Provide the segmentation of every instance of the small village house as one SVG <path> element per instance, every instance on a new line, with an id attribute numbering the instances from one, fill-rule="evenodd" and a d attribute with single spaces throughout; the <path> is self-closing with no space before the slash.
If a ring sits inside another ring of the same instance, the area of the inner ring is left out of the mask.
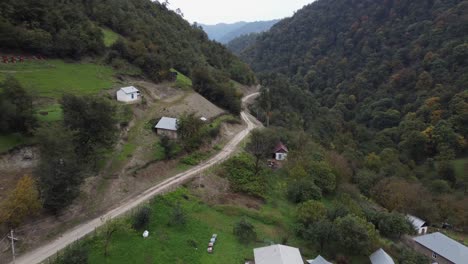
<path id="1" fill-rule="evenodd" d="M 427 233 L 428 229 L 427 223 L 423 220 L 417 217 L 410 215 L 406 215 L 407 220 L 411 223 L 412 227 L 415 229 L 418 235 L 423 235 Z"/>
<path id="2" fill-rule="evenodd" d="M 177 126 L 178 121 L 176 118 L 162 117 L 155 127 L 157 131 L 157 134 L 161 136 L 166 136 L 172 139 L 177 139 Z"/>
<path id="3" fill-rule="evenodd" d="M 254 251 L 255 264 L 305 264 L 301 256 L 300 252 L 298 248 L 291 247 L 283 245 L 273 245 L 265 247 L 259 248 L 255 248 Z"/>
<path id="4" fill-rule="evenodd" d="M 279 142 L 276 146 L 274 150 L 274 158 L 278 161 L 282 161 L 286 159 L 289 151 L 288 152 L 288 148 L 281 142 Z"/>
<path id="5" fill-rule="evenodd" d="M 382 248 L 381 248 L 376 251 L 369 257 L 372 264 L 395 264 L 395 263 L 391 257 L 391 256 L 386 253 Z"/>
<path id="6" fill-rule="evenodd" d="M 468 264 L 468 248 L 462 244 L 450 238 L 439 232 L 428 234 L 422 236 L 414 237 L 411 245 L 414 250 L 426 256 L 431 259 L 431 263 L 444 264 Z"/>
<path id="7" fill-rule="evenodd" d="M 141 99 L 141 95 L 139 90 L 133 86 L 128 86 L 130 87 L 124 87 L 118 90 L 116 94 L 117 98 L 118 102 L 131 103 L 137 102 Z"/>
<path id="8" fill-rule="evenodd" d="M 322 256 L 318 255 L 315 259 L 309 260 L 307 260 L 307 263 L 310 264 L 334 264 L 330 262 L 329 262 L 324 258 Z"/>

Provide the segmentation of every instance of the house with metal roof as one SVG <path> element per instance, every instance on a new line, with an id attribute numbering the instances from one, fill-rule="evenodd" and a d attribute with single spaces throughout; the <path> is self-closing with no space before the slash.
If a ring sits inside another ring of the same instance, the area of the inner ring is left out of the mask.
<path id="1" fill-rule="evenodd" d="M 332 264 L 334 263 L 329 262 L 324 258 L 320 255 L 318 255 L 315 259 L 309 260 L 307 260 L 307 263 L 310 264 Z"/>
<path id="2" fill-rule="evenodd" d="M 128 87 L 124 87 L 118 90 L 116 94 L 117 98 L 118 101 L 126 103 L 132 103 L 137 102 L 141 99 L 141 95 L 139 90 L 135 87 L 134 86 L 130 86 Z"/>
<path id="3" fill-rule="evenodd" d="M 428 230 L 428 226 L 426 222 L 423 220 L 419 218 L 408 214 L 409 215 L 406 215 L 407 220 L 408 220 L 416 231 L 418 235 L 422 235 L 426 234 Z"/>
<path id="4" fill-rule="evenodd" d="M 279 161 L 285 160 L 287 157 L 289 151 L 287 147 L 281 142 L 279 142 L 276 146 L 274 150 L 274 158 Z"/>
<path id="5" fill-rule="evenodd" d="M 178 127 L 177 122 L 178 124 L 178 119 L 174 118 L 164 117 L 162 117 L 155 127 L 157 134 L 163 136 L 167 136 L 172 139 L 176 139 L 177 137 L 177 131 Z"/>
<path id="6" fill-rule="evenodd" d="M 433 263 L 444 264 L 468 264 L 468 247 L 450 238 L 439 232 L 433 233 L 412 238 L 414 242 L 412 246 L 414 249 L 424 255 L 425 255 L 431 259 Z"/>
<path id="7" fill-rule="evenodd" d="M 376 251 L 369 257 L 372 264 L 395 264 L 395 263 L 391 257 L 391 256 L 386 253 L 382 248 L 381 248 Z"/>
<path id="8" fill-rule="evenodd" d="M 254 251 L 255 264 L 304 264 L 301 254 L 298 248 L 291 247 L 283 245 L 273 245 L 265 247 L 259 248 L 255 248 Z"/>

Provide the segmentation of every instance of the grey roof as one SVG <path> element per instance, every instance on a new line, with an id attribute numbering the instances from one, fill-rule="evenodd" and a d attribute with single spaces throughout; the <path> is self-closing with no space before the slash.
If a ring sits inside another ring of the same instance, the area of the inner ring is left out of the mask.
<path id="1" fill-rule="evenodd" d="M 307 260 L 308 263 L 311 264 L 334 264 L 330 262 L 329 262 L 321 256 L 320 255 L 315 258 L 316 259 L 311 260 Z"/>
<path id="2" fill-rule="evenodd" d="M 425 221 L 419 218 L 408 214 L 406 217 L 415 229 L 418 229 L 424 226 L 426 223 Z"/>
<path id="3" fill-rule="evenodd" d="M 133 86 L 128 86 L 130 87 L 124 87 L 120 89 L 125 92 L 127 94 L 136 93 L 134 92 L 139 92 L 139 90 Z"/>
<path id="4" fill-rule="evenodd" d="M 177 122 L 178 120 L 176 118 L 162 117 L 155 127 L 157 129 L 163 129 L 168 130 L 177 131 Z"/>
<path id="5" fill-rule="evenodd" d="M 255 248 L 254 250 L 255 264 L 304 264 L 299 249 L 297 248 L 281 245 L 273 245 L 269 246 L 260 248 Z"/>
<path id="6" fill-rule="evenodd" d="M 395 264 L 392 258 L 381 248 L 376 251 L 370 256 L 370 260 L 372 264 Z"/>
<path id="7" fill-rule="evenodd" d="M 429 249 L 439 255 L 457 264 L 464 264 L 468 263 L 468 248 L 460 243 L 442 234 L 442 233 L 437 232 L 435 233 L 429 234 L 413 238 L 413 240 L 425 247 Z"/>

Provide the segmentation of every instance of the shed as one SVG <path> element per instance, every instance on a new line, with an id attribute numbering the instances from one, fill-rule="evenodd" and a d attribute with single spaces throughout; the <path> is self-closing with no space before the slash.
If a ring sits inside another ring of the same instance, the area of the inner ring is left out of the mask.
<path id="1" fill-rule="evenodd" d="M 432 261 L 441 264 L 464 264 L 468 263 L 468 248 L 462 244 L 450 238 L 439 232 L 428 234 L 413 238 L 415 243 L 414 248 L 415 250 L 432 259 Z"/>
<path id="2" fill-rule="evenodd" d="M 163 136 L 167 136 L 172 139 L 176 139 L 177 137 L 177 127 L 178 119 L 174 118 L 166 117 L 162 117 L 155 127 L 157 131 L 157 134 Z"/>
<path id="3" fill-rule="evenodd" d="M 287 157 L 288 152 L 289 152 L 287 147 L 281 142 L 279 142 L 276 146 L 274 150 L 274 158 L 279 161 L 285 160 Z"/>
<path id="4" fill-rule="evenodd" d="M 407 220 L 408 220 L 416 231 L 417 231 L 418 235 L 423 235 L 427 233 L 428 228 L 427 223 L 423 220 L 419 218 L 408 214 L 409 215 L 406 215 Z"/>
<path id="5" fill-rule="evenodd" d="M 376 251 L 369 257 L 372 264 L 395 264 L 393 260 L 390 255 L 389 255 L 381 248 Z"/>
<path id="6" fill-rule="evenodd" d="M 273 245 L 265 247 L 259 248 L 255 248 L 254 251 L 255 264 L 304 264 L 300 252 L 298 248 L 291 247 L 283 245 Z"/>
<path id="7" fill-rule="evenodd" d="M 315 259 L 309 260 L 307 260 L 307 263 L 310 264 L 331 264 L 333 263 L 329 262 L 324 258 L 320 255 L 318 255 Z"/>
<path id="8" fill-rule="evenodd" d="M 130 87 L 124 87 L 118 90 L 116 94 L 117 98 L 118 101 L 128 103 L 133 103 L 138 101 L 141 99 L 141 95 L 139 90 L 133 86 L 128 86 Z"/>

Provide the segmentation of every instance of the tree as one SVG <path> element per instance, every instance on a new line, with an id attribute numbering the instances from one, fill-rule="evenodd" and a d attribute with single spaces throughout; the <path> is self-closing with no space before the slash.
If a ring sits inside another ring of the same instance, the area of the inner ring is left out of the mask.
<path id="1" fill-rule="evenodd" d="M 103 227 L 104 245 L 104 256 L 108 256 L 109 255 L 108 248 L 110 243 L 113 236 L 116 232 L 124 232 L 129 230 L 130 228 L 127 222 L 123 219 L 106 219 Z"/>
<path id="2" fill-rule="evenodd" d="M 301 231 L 304 238 L 308 241 L 319 245 L 320 252 L 323 252 L 325 248 L 325 245 L 329 245 L 331 241 L 333 241 L 336 236 L 334 229 L 333 223 L 326 219 L 317 221 L 311 224 L 306 228 L 302 231 Z"/>
<path id="3" fill-rule="evenodd" d="M 407 220 L 403 215 L 396 213 L 385 213 L 381 215 L 381 218 L 378 224 L 378 229 L 382 235 L 392 239 L 397 239 L 401 237 L 401 235 L 410 233 L 411 229 L 410 225 Z"/>
<path id="4" fill-rule="evenodd" d="M 164 135 L 163 135 L 160 140 L 160 146 L 163 148 L 164 152 L 164 158 L 167 160 L 173 159 L 177 154 L 179 146 L 178 146 L 176 142 L 172 141 L 168 136 Z"/>
<path id="5" fill-rule="evenodd" d="M 133 229 L 137 230 L 141 230 L 142 229 L 147 228 L 150 222 L 151 212 L 151 208 L 150 208 L 146 206 L 144 207 L 139 209 L 133 217 L 132 225 Z"/>
<path id="6" fill-rule="evenodd" d="M 4 81 L 0 83 L 0 132 L 13 133 L 17 132 L 27 134 L 31 133 L 37 124 L 37 120 L 34 114 L 35 114 L 32 97 L 14 77 L 8 76 Z"/>
<path id="7" fill-rule="evenodd" d="M 311 165 L 310 171 L 310 175 L 312 176 L 314 180 L 316 185 L 321 188 L 324 193 L 329 193 L 333 192 L 336 188 L 336 177 L 331 168 L 327 163 L 323 162 L 313 162 Z"/>
<path id="8" fill-rule="evenodd" d="M 306 179 L 302 179 L 289 181 L 288 185 L 287 194 L 288 198 L 291 202 L 298 203 L 304 202 L 310 200 L 320 200 L 322 197 L 322 191 L 319 187 L 315 185 L 313 179 L 309 179 L 305 178 Z"/>
<path id="9" fill-rule="evenodd" d="M 321 202 L 317 201 L 306 201 L 298 206 L 297 213 L 297 217 L 299 222 L 306 225 L 325 219 L 327 214 L 327 210 L 325 206 Z"/>
<path id="10" fill-rule="evenodd" d="M 238 222 L 234 225 L 233 232 L 233 234 L 237 237 L 239 241 L 245 244 L 247 244 L 256 240 L 257 236 L 256 231 L 255 233 L 255 228 L 252 224 L 248 222 L 243 218 Z"/>
<path id="11" fill-rule="evenodd" d="M 40 153 L 40 160 L 36 172 L 39 177 L 39 184 L 44 208 L 55 214 L 70 204 L 79 194 L 79 187 L 82 181 L 82 168 L 78 162 L 78 158 L 75 152 L 74 137 L 73 133 L 59 125 L 53 125 L 47 128 L 41 128 L 38 132 L 38 138 Z"/>
<path id="12" fill-rule="evenodd" d="M 31 176 L 23 176 L 17 183 L 16 187 L 9 195 L 4 202 L 0 204 L 0 223 L 5 223 L 12 228 L 16 227 L 22 223 L 27 217 L 32 216 L 38 213 L 42 206 L 41 205 L 39 197 L 39 193 L 35 182 Z"/>
<path id="13" fill-rule="evenodd" d="M 74 139 L 76 146 L 76 152 L 81 160 L 86 161 L 92 160 L 97 161 L 96 152 L 101 149 L 107 149 L 113 146 L 117 138 L 118 131 L 115 106 L 107 99 L 100 97 L 65 95 L 61 101 L 64 117 L 64 121 L 65 127 L 74 132 L 75 130 Z"/>
<path id="14" fill-rule="evenodd" d="M 183 113 L 178 119 L 177 126 L 177 130 L 178 136 L 182 142 L 184 149 L 189 152 L 194 150 L 200 147 L 203 142 L 202 136 L 201 134 L 201 130 L 203 126 L 203 121 L 193 113 Z"/>
<path id="15" fill-rule="evenodd" d="M 348 215 L 342 218 L 338 218 L 333 222 L 336 228 L 336 232 L 338 236 L 338 242 L 341 248 L 346 251 L 355 254 L 368 254 L 373 248 L 378 246 L 378 239 L 376 231 L 374 225 L 370 224 L 366 220 L 356 216 L 352 215 Z"/>
<path id="16" fill-rule="evenodd" d="M 258 174 L 259 171 L 260 161 L 267 156 L 272 153 L 273 149 L 272 139 L 268 133 L 264 133 L 257 129 L 251 132 L 250 136 L 250 140 L 246 147 L 246 150 L 255 157 L 255 174 Z"/>

